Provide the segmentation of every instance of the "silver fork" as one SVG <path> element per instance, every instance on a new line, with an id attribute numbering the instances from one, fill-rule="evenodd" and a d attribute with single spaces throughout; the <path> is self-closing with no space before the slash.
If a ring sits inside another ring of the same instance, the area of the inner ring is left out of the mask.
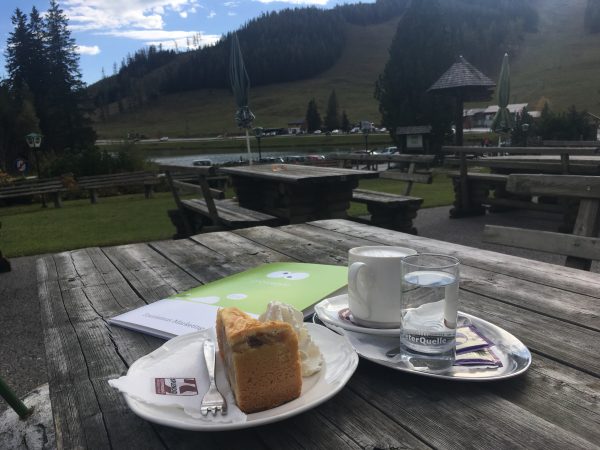
<path id="1" fill-rule="evenodd" d="M 210 382 L 210 385 L 208 390 L 204 396 L 201 403 L 201 413 L 206 416 L 210 411 L 215 415 L 220 411 L 222 415 L 227 415 L 227 404 L 225 399 L 218 390 L 215 383 L 215 346 L 212 340 L 206 339 L 203 346 L 205 359 Z"/>

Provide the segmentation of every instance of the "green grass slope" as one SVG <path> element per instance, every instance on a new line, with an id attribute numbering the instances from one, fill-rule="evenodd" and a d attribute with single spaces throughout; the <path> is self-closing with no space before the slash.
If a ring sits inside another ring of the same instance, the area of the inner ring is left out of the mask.
<path id="1" fill-rule="evenodd" d="M 578 109 L 586 109 L 591 112 L 600 113 L 600 34 L 587 34 L 583 28 L 584 11 L 588 0 L 536 0 L 536 6 L 540 15 L 539 32 L 527 34 L 517 59 L 511 60 L 511 102 L 517 103 L 528 102 L 533 109 L 541 108 L 546 99 L 552 109 L 557 111 L 565 109 L 574 104 Z"/>
<path id="2" fill-rule="evenodd" d="M 373 97 L 375 81 L 387 62 L 389 46 L 396 30 L 398 18 L 382 24 L 367 26 L 346 25 L 347 45 L 341 57 L 334 66 L 319 76 L 312 79 L 250 88 L 250 106 L 256 117 L 254 126 L 273 127 L 286 127 L 287 123 L 304 117 L 309 100 L 314 97 L 323 117 L 326 111 L 326 104 L 330 91 L 335 88 L 341 110 L 345 109 L 351 122 L 356 122 L 363 119 L 379 123 L 378 102 Z M 141 111 L 112 115 L 107 122 L 96 122 L 95 127 L 100 139 L 125 137 L 128 132 L 138 132 L 150 137 L 168 136 L 173 137 L 202 136 L 239 133 L 234 121 L 235 106 L 232 94 L 226 90 L 200 90 L 165 96 L 155 103 L 148 105 Z"/>

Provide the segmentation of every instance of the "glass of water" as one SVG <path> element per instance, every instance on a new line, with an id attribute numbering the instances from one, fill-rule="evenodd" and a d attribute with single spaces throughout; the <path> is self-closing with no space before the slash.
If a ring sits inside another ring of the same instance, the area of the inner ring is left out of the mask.
<path id="1" fill-rule="evenodd" d="M 436 371 L 445 370 L 451 367 L 455 358 L 456 333 L 458 302 L 459 276 L 459 260 L 450 256 L 426 253 L 404 257 L 401 262 L 402 282 L 400 350 L 401 357 L 417 369 Z"/>

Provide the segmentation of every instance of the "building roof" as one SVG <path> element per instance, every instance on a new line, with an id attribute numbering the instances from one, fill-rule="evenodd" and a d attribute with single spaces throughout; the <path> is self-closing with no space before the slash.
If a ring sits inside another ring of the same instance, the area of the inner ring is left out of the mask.
<path id="1" fill-rule="evenodd" d="M 424 126 L 409 126 L 397 127 L 396 130 L 396 135 L 402 135 L 423 134 L 427 134 L 431 132 L 432 127 L 430 125 L 426 125 Z"/>
<path id="2" fill-rule="evenodd" d="M 303 125 L 305 123 L 305 119 L 297 119 L 288 122 L 288 125 Z"/>
<path id="3" fill-rule="evenodd" d="M 496 85 L 493 81 L 482 73 L 465 59 L 460 55 L 458 61 L 449 68 L 427 91 L 450 89 L 454 89 L 468 87 L 491 88 L 495 87 Z"/>

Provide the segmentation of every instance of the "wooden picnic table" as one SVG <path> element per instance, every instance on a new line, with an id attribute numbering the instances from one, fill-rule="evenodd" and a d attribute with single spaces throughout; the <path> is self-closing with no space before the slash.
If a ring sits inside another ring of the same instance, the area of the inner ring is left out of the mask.
<path id="1" fill-rule="evenodd" d="M 249 449 L 310 448 L 513 448 L 543 449 L 597 448 L 600 441 L 600 274 L 592 273 L 444 242 L 342 220 L 326 220 L 275 228 L 259 227 L 197 235 L 189 239 L 76 250 L 41 257 L 38 262 L 38 283 L 52 407 L 58 448 L 120 449 L 241 448 Z M 494 323 L 518 337 L 533 353 L 531 368 L 522 376 L 499 382 L 475 383 L 440 380 L 399 372 L 362 359 L 350 382 L 334 398 L 307 412 L 270 425 L 230 432 L 192 432 L 156 425 L 137 417 L 130 411 L 120 393 L 108 385 L 107 380 L 123 375 L 134 361 L 161 346 L 162 340 L 107 324 L 108 317 L 266 262 L 291 261 L 346 265 L 348 249 L 359 245 L 401 245 L 423 252 L 438 252 L 457 256 L 461 261 L 460 310 Z"/>
<path id="2" fill-rule="evenodd" d="M 328 167 L 321 167 L 290 164 L 262 164 L 258 165 L 220 168 L 219 171 L 230 175 L 241 207 L 263 212 L 284 220 L 289 223 L 303 223 L 311 220 L 345 218 L 352 198 L 352 190 L 357 187 L 360 178 L 378 178 L 378 172 Z"/>

